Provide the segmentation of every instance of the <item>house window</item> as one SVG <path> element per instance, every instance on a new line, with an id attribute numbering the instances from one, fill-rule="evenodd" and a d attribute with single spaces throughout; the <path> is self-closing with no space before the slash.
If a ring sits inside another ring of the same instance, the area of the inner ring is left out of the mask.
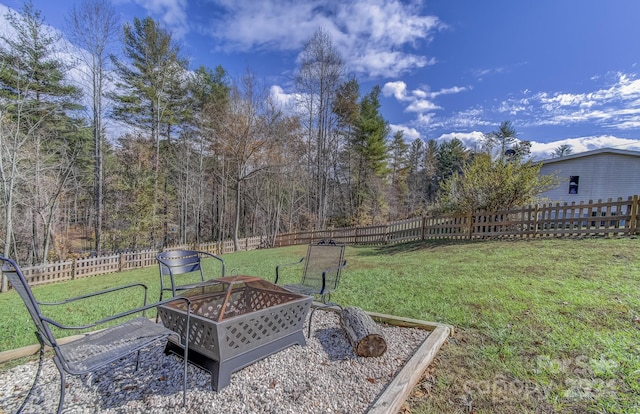
<path id="1" fill-rule="evenodd" d="M 579 176 L 570 176 L 569 181 L 569 194 L 578 194 L 579 178 Z"/>

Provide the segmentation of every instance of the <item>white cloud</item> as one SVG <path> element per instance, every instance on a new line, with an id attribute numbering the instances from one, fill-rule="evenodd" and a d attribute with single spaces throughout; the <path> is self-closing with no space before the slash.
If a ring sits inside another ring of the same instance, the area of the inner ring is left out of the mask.
<path id="1" fill-rule="evenodd" d="M 445 88 L 431 94 L 432 99 L 433 98 L 443 95 L 455 94 L 466 91 L 472 88 L 468 87 L 461 87 L 455 86 L 450 88 Z"/>
<path id="2" fill-rule="evenodd" d="M 399 102 L 405 105 L 404 112 L 413 112 L 417 114 L 413 123 L 418 127 L 423 128 L 432 124 L 435 117 L 434 111 L 438 110 L 443 108 L 433 102 L 438 96 L 460 93 L 470 89 L 467 87 L 460 87 L 456 86 L 435 91 L 431 91 L 427 88 L 408 90 L 405 81 L 392 81 L 385 84 L 382 89 L 382 95 L 388 97 L 392 96 Z"/>
<path id="3" fill-rule="evenodd" d="M 497 67 L 493 68 L 479 69 L 472 71 L 472 76 L 478 79 L 478 81 L 482 81 L 485 77 L 490 75 L 501 74 L 507 72 L 507 69 L 503 67 Z"/>
<path id="4" fill-rule="evenodd" d="M 536 120 L 531 123 L 537 125 L 565 125 L 591 122 L 598 125 L 624 130 L 640 127 L 640 79 L 635 79 L 632 75 L 617 73 L 612 84 L 608 87 L 598 89 L 592 92 L 576 93 L 559 92 L 551 94 L 547 92 L 540 92 L 526 99 L 503 101 L 500 107 L 512 109 L 511 113 L 525 111 L 538 114 Z M 519 108 L 514 112 L 513 108 Z"/>
<path id="5" fill-rule="evenodd" d="M 435 64 L 435 59 L 428 59 L 422 56 L 413 55 L 396 51 L 390 51 L 372 44 L 370 49 L 362 49 L 365 55 L 349 58 L 347 58 L 350 69 L 358 73 L 364 73 L 373 78 L 380 77 L 386 78 L 395 77 L 410 70 Z"/>
<path id="6" fill-rule="evenodd" d="M 182 38 L 189 30 L 189 20 L 187 16 L 187 6 L 188 0 L 132 0 L 138 5 L 144 8 L 149 14 L 161 16 L 160 19 L 163 24 L 172 34 L 178 38 Z"/>
<path id="7" fill-rule="evenodd" d="M 405 109 L 406 112 L 416 112 L 422 114 L 433 111 L 437 109 L 442 109 L 438 106 L 432 102 L 427 100 L 419 100 L 415 100 L 409 105 Z"/>
<path id="8" fill-rule="evenodd" d="M 274 101 L 278 103 L 281 107 L 287 107 L 291 105 L 295 102 L 295 96 L 292 94 L 285 93 L 282 87 L 277 85 L 273 85 L 270 89 L 270 94 Z"/>
<path id="9" fill-rule="evenodd" d="M 545 91 L 535 92 L 525 88 L 519 96 L 500 101 L 492 106 L 478 106 L 454 113 L 446 117 L 432 117 L 430 124 L 423 123 L 426 130 L 450 130 L 471 129 L 483 127 L 493 128 L 506 119 L 511 120 L 517 128 L 528 128 L 546 126 L 586 126 L 595 129 L 604 128 L 613 131 L 632 131 L 640 129 L 640 81 L 635 74 L 615 73 L 607 76 L 609 84 L 598 87 L 591 91 L 572 93 L 565 91 L 549 92 Z M 421 96 L 433 98 L 438 93 L 422 92 Z M 602 82 L 602 77 L 594 77 L 594 81 Z M 417 117 L 415 123 L 422 123 Z M 404 95 L 410 96 L 409 92 Z"/>
<path id="10" fill-rule="evenodd" d="M 404 142 L 409 143 L 416 139 L 421 138 L 420 132 L 414 128 L 404 125 L 400 125 L 390 124 L 389 126 L 391 131 L 391 136 L 395 134 L 398 130 L 403 132 Z"/>
<path id="11" fill-rule="evenodd" d="M 592 136 L 569 138 L 547 143 L 532 142 L 531 151 L 532 155 L 536 160 L 540 160 L 552 158 L 552 152 L 561 145 L 571 145 L 573 154 L 603 148 L 614 148 L 640 151 L 640 140 L 637 139 L 623 138 L 610 135 L 602 135 L 600 136 Z"/>
<path id="12" fill-rule="evenodd" d="M 288 114 L 295 115 L 302 115 L 303 108 L 298 103 L 304 100 L 304 96 L 298 93 L 289 93 L 285 92 L 281 86 L 277 85 L 271 86 L 269 91 L 271 99 L 278 105 Z"/>
<path id="13" fill-rule="evenodd" d="M 485 109 L 481 107 L 468 108 L 468 109 L 456 112 L 445 118 L 434 119 L 431 123 L 424 125 L 432 130 L 434 128 L 460 130 L 461 129 L 470 129 L 472 130 L 479 127 L 495 127 L 496 123 L 487 119 Z"/>
<path id="14" fill-rule="evenodd" d="M 441 135 L 436 139 L 438 142 L 449 141 L 455 138 L 460 140 L 467 148 L 474 149 L 480 147 L 480 143 L 483 138 L 484 134 L 483 132 L 475 131 L 469 132 L 456 132 L 446 133 Z"/>
<path id="15" fill-rule="evenodd" d="M 256 1 L 252 0 L 211 0 L 220 10 L 204 30 L 218 41 L 226 51 L 285 50 L 293 51 L 300 50 L 317 29 L 321 28 L 327 32 L 351 71 L 371 77 L 394 77 L 411 70 L 435 63 L 435 59 L 409 52 L 409 48 L 416 46 L 420 42 L 429 42 L 435 32 L 446 27 L 437 17 L 422 14 L 420 1 L 405 2 L 400 0 L 356 0 L 352 1 L 324 0 L 310 0 L 294 2 L 282 0 Z"/>
<path id="16" fill-rule="evenodd" d="M 402 81 L 396 81 L 392 82 L 388 82 L 383 86 L 382 91 L 383 96 L 393 96 L 399 101 L 404 101 L 408 99 L 407 96 L 406 83 Z"/>

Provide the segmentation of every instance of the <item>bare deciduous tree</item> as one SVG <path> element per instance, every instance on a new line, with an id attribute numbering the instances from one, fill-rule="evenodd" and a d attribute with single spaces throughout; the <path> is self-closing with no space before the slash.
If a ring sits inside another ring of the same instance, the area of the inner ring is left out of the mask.
<path id="1" fill-rule="evenodd" d="M 317 229 L 323 228 L 326 224 L 330 194 L 329 187 L 332 163 L 332 157 L 337 156 L 337 136 L 333 135 L 336 120 L 336 116 L 333 110 L 333 103 L 344 73 L 344 64 L 329 35 L 320 28 L 305 45 L 300 57 L 300 65 L 296 78 L 296 86 L 300 99 L 299 105 L 303 113 L 301 120 L 306 131 L 307 147 L 307 173 L 313 185 L 309 188 L 308 205 L 311 213 L 315 215 L 315 225 Z"/>
<path id="2" fill-rule="evenodd" d="M 120 27 L 118 16 L 112 4 L 106 0 L 83 0 L 78 6 L 74 5 L 68 17 L 67 25 L 69 26 L 68 34 L 71 41 L 80 48 L 77 55 L 83 63 L 82 68 L 86 73 L 88 80 L 86 87 L 91 95 L 91 119 L 93 135 L 93 186 L 95 250 L 99 255 L 102 249 L 101 239 L 102 221 L 104 213 L 103 198 L 103 163 L 104 127 L 103 122 L 105 85 L 107 81 L 108 67 L 108 56 L 112 53 L 111 46 L 116 42 Z"/>

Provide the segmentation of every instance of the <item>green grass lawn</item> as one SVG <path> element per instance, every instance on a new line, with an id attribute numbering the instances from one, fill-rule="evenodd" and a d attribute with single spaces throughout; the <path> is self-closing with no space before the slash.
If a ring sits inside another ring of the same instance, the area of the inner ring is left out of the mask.
<path id="1" fill-rule="evenodd" d="M 377 247 L 347 247 L 346 256 L 348 263 L 340 288 L 332 298 L 345 306 L 358 306 L 370 311 L 451 324 L 456 327 L 456 333 L 444 346 L 405 406 L 405 413 L 490 413 L 557 412 L 632 413 L 640 411 L 640 239 L 586 239 L 579 240 L 494 241 L 480 242 L 429 242 Z M 158 269 L 154 267 L 135 271 L 33 288 L 36 298 L 49 301 L 116 285 L 139 281 L 149 285 L 150 299 L 156 300 L 159 292 Z M 261 276 L 273 280 L 275 264 L 295 261 L 304 255 L 306 246 L 298 246 L 225 255 L 228 272 Z M 33 328 L 22 303 L 14 292 L 0 295 L 0 310 L 4 316 L 0 321 L 0 352 L 35 343 Z M 132 295 L 116 295 L 104 304 L 88 304 L 80 309 L 65 309 L 57 316 L 73 321 L 111 312 L 115 306 L 126 307 L 136 305 Z M 295 274 L 287 273 L 289 281 L 295 280 Z"/>

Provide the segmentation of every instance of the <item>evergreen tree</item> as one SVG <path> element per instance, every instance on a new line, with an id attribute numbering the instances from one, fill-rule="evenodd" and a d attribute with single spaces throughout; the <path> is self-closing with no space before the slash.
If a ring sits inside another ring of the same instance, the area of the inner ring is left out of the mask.
<path id="1" fill-rule="evenodd" d="M 155 246 L 157 239 L 156 228 L 160 178 L 167 180 L 161 173 L 160 138 L 162 134 L 170 142 L 173 128 L 177 126 L 182 118 L 183 100 L 186 91 L 183 87 L 188 61 L 180 56 L 180 48 L 172 39 L 170 33 L 162 29 L 152 18 L 148 17 L 142 20 L 135 18 L 133 24 L 124 24 L 124 54 L 129 60 L 128 64 L 112 55 L 112 59 L 118 76 L 117 91 L 109 96 L 115 101 L 114 118 L 141 129 L 150 131 L 151 138 L 155 142 L 154 167 L 154 191 L 152 215 L 153 229 L 151 243 Z"/>
<path id="2" fill-rule="evenodd" d="M 389 170 L 386 161 L 388 157 L 388 150 L 386 142 L 386 138 L 389 132 L 389 128 L 387 123 L 379 112 L 380 105 L 379 101 L 380 87 L 376 86 L 360 100 L 360 114 L 356 130 L 350 146 L 355 155 L 358 167 L 355 173 L 355 205 L 358 221 L 373 220 L 379 215 L 383 202 L 380 196 L 384 183 L 382 182 Z"/>
<path id="3" fill-rule="evenodd" d="M 470 152 L 459 139 L 453 138 L 452 140 L 443 142 L 439 145 L 436 157 L 438 166 L 438 173 L 437 171 L 438 182 L 441 183 L 453 174 L 460 172 L 470 159 Z"/>
<path id="4" fill-rule="evenodd" d="M 392 142 L 389 147 L 391 158 L 390 166 L 391 170 L 391 199 L 393 203 L 390 212 L 395 211 L 394 215 L 390 214 L 390 220 L 406 217 L 408 215 L 407 208 L 408 186 L 407 181 L 409 169 L 408 164 L 408 147 L 404 139 L 403 131 L 397 131 L 393 136 Z"/>

